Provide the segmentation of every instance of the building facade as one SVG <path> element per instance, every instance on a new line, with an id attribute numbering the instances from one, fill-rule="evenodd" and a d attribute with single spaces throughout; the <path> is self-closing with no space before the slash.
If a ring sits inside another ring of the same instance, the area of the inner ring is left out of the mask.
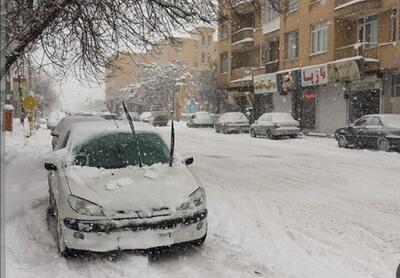
<path id="1" fill-rule="evenodd" d="M 281 1 L 279 13 L 267 0 L 241 1 L 231 1 L 232 5 L 227 5 L 226 1 L 220 1 L 220 12 L 224 16 L 219 25 L 218 56 L 217 62 L 218 76 L 218 86 L 226 92 L 225 110 L 253 110 L 255 118 L 266 112 L 289 112 L 300 121 L 304 131 L 332 134 L 334 130 L 365 114 L 376 113 L 400 113 L 400 18 L 399 13 L 400 1 L 396 0 L 301 0 L 291 0 Z"/>
<path id="2" fill-rule="evenodd" d="M 188 37 L 176 37 L 170 40 L 161 41 L 151 50 L 145 53 L 117 53 L 111 59 L 113 65 L 106 75 L 105 84 L 105 99 L 109 107 L 112 106 L 113 99 L 117 96 L 121 89 L 125 88 L 135 81 L 136 75 L 139 70 L 141 64 L 147 64 L 151 63 L 164 64 L 170 63 L 174 61 L 179 61 L 186 65 L 190 69 L 201 71 L 206 70 L 212 70 L 216 59 L 216 42 L 214 39 L 215 29 L 210 27 L 199 27 L 192 31 Z"/>

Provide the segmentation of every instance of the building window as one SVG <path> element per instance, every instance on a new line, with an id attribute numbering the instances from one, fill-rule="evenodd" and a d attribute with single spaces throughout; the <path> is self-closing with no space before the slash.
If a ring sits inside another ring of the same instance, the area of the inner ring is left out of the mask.
<path id="1" fill-rule="evenodd" d="M 228 52 L 227 52 L 220 54 L 220 73 L 227 73 L 228 71 L 229 62 L 228 59 Z"/>
<path id="2" fill-rule="evenodd" d="M 393 91 L 392 96 L 393 97 L 400 97 L 400 75 L 398 75 L 394 77 L 394 87 L 392 93 Z"/>
<path id="3" fill-rule="evenodd" d="M 377 45 L 378 41 L 378 15 L 371 15 L 371 16 L 360 18 L 358 21 L 358 38 L 359 42 L 363 42 L 365 46 L 365 48 L 374 47 Z"/>
<path id="4" fill-rule="evenodd" d="M 183 47 L 183 42 L 181 41 L 173 41 L 173 47 L 176 49 L 182 49 Z"/>
<path id="5" fill-rule="evenodd" d="M 207 35 L 207 40 L 208 46 L 211 46 L 212 44 L 212 36 L 211 35 Z"/>
<path id="6" fill-rule="evenodd" d="M 228 20 L 223 20 L 220 24 L 219 36 L 221 40 L 222 39 L 227 38 L 229 34 L 229 27 L 228 23 L 229 24 Z"/>
<path id="7" fill-rule="evenodd" d="M 278 38 L 273 40 L 267 41 L 262 44 L 260 54 L 260 67 L 269 63 L 278 61 L 279 57 L 279 42 Z"/>
<path id="8" fill-rule="evenodd" d="M 211 54 L 209 53 L 207 53 L 207 63 L 211 63 Z"/>
<path id="9" fill-rule="evenodd" d="M 206 62 L 206 56 L 204 52 L 202 52 L 201 55 L 201 62 L 204 63 Z"/>
<path id="10" fill-rule="evenodd" d="M 294 59 L 298 57 L 298 31 L 293 31 L 285 34 L 285 43 L 286 57 L 285 57 L 287 60 Z"/>
<path id="11" fill-rule="evenodd" d="M 286 0 L 286 8 L 287 12 L 290 12 L 296 10 L 298 7 L 298 2 L 300 1 L 296 0 Z"/>
<path id="12" fill-rule="evenodd" d="M 390 35 L 389 40 L 392 41 L 396 41 L 397 31 L 397 11 L 394 7 L 391 11 L 390 20 Z"/>
<path id="13" fill-rule="evenodd" d="M 202 46 L 206 46 L 206 35 L 202 35 L 201 44 Z"/>
<path id="14" fill-rule="evenodd" d="M 263 19 L 264 26 L 265 25 L 266 25 L 271 22 L 272 22 L 277 18 L 280 16 L 278 11 L 274 8 L 268 0 L 265 0 L 265 15 Z"/>
<path id="15" fill-rule="evenodd" d="M 328 27 L 326 22 L 321 22 L 312 26 L 311 28 L 312 44 L 312 48 L 311 53 L 318 53 L 323 52 L 327 50 L 327 31 Z"/>

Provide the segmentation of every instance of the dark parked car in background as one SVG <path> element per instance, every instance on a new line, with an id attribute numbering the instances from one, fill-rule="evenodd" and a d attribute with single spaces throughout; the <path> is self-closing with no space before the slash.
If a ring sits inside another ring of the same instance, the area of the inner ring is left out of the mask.
<path id="1" fill-rule="evenodd" d="M 169 120 L 168 113 L 166 112 L 154 111 L 156 112 L 152 112 L 152 116 L 150 119 L 150 124 L 154 126 L 167 126 Z"/>
<path id="2" fill-rule="evenodd" d="M 232 133 L 249 132 L 250 123 L 246 115 L 240 112 L 229 112 L 222 114 L 216 122 L 214 126 L 217 133 L 222 132 L 226 134 Z"/>
<path id="3" fill-rule="evenodd" d="M 339 147 L 344 148 L 350 147 L 373 148 L 383 151 L 389 151 L 393 149 L 400 149 L 400 114 L 375 114 L 373 115 L 366 115 L 358 119 L 347 127 L 336 130 L 335 137 L 338 142 Z"/>

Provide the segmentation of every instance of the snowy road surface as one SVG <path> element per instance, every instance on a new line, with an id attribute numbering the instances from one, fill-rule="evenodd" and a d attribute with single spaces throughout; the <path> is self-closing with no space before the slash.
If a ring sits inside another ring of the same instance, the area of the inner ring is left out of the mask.
<path id="1" fill-rule="evenodd" d="M 339 278 L 395 277 L 395 271 L 400 261 L 400 154 L 361 150 L 341 150 L 332 139 L 307 138 L 275 141 L 251 138 L 247 135 L 229 135 L 215 134 L 212 129 L 188 129 L 182 125 L 177 128 L 177 149 L 182 154 L 192 154 L 196 161 L 191 167 L 200 178 L 208 194 L 209 218 L 209 233 L 205 245 L 199 249 L 190 247 L 154 257 L 128 252 L 113 254 L 112 259 L 107 256 L 89 255 L 82 259 L 67 260 L 58 256 L 56 245 L 46 225 L 47 191 L 47 178 L 42 166 L 42 159 L 51 146 L 49 131 L 41 129 L 25 143 L 16 135 L 7 135 L 6 148 L 6 268 L 7 277 L 175 277 L 206 277 Z M 167 136 L 170 129 L 160 128 Z"/>

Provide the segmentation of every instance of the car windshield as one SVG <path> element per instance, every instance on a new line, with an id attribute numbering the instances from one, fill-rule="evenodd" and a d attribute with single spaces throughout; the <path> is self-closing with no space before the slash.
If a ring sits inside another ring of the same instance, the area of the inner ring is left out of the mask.
<path id="1" fill-rule="evenodd" d="M 206 120 L 210 119 L 211 121 L 211 117 L 209 113 L 205 112 L 201 113 L 197 113 L 196 116 L 197 118 L 202 120 Z"/>
<path id="2" fill-rule="evenodd" d="M 75 165 L 85 165 L 91 167 L 104 168 L 108 169 L 123 168 L 130 165 L 135 166 L 139 164 L 139 159 L 137 149 L 137 139 L 130 133 L 124 133 L 112 133 L 93 138 L 81 144 L 74 147 L 73 152 Z M 158 163 L 168 163 L 170 160 L 169 150 L 162 139 L 156 133 L 138 133 L 137 137 L 139 141 L 142 161 L 143 165 L 150 165 Z"/>
<path id="3" fill-rule="evenodd" d="M 225 121 L 236 122 L 248 122 L 248 120 L 246 116 L 242 113 L 228 113 L 230 114 L 226 114 L 223 120 Z"/>
<path id="4" fill-rule="evenodd" d="M 272 116 L 274 122 L 293 122 L 294 120 L 292 116 L 290 114 L 286 113 L 273 113 Z"/>

